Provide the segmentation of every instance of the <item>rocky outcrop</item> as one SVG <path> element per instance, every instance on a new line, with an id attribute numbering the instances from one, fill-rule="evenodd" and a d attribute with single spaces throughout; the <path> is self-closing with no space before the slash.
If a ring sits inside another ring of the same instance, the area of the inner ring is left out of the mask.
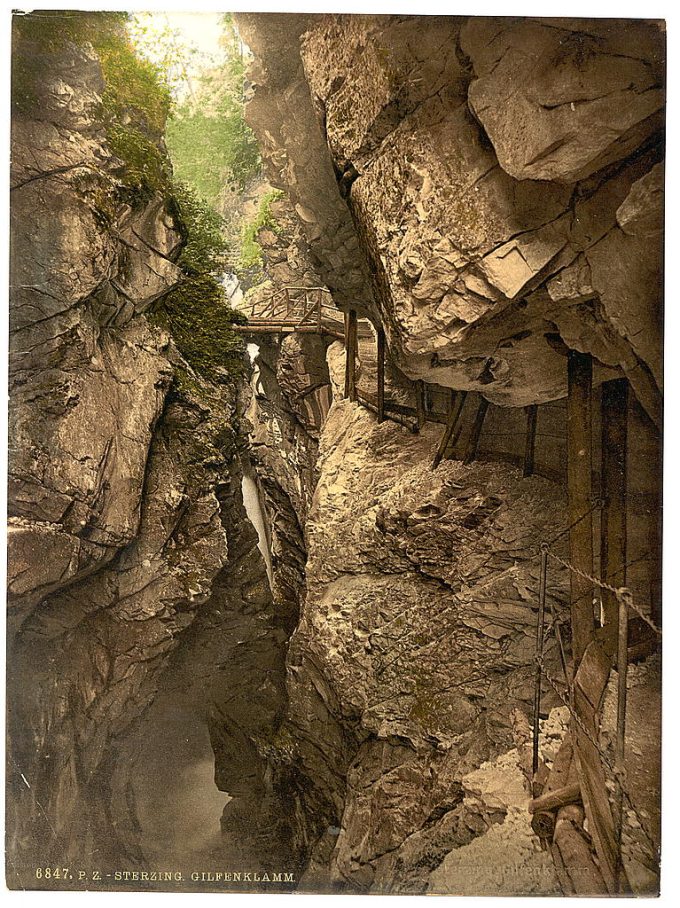
<path id="1" fill-rule="evenodd" d="M 659 23 L 450 17 L 352 16 L 265 17 L 248 14 L 236 18 L 256 58 L 248 117 L 261 140 L 270 181 L 290 194 L 317 270 L 341 308 L 353 308 L 387 331 L 389 397 L 412 404 L 407 379 L 425 379 L 431 393 L 469 391 L 462 424 L 465 444 L 481 396 L 491 403 L 476 463 L 444 461 L 434 473 L 428 468 L 441 432 L 428 423 L 417 437 L 391 423 L 378 424 L 366 410 L 341 399 L 343 356 L 337 345 L 327 351 L 335 400 L 321 428 L 317 482 L 304 527 L 307 558 L 300 619 L 287 655 L 289 710 L 276 740 L 275 778 L 285 779 L 298 822 L 295 845 L 309 862 L 301 885 L 311 890 L 423 892 L 475 891 L 475 880 L 450 880 L 467 860 L 481 860 L 502 844 L 505 876 L 520 892 L 555 892 L 555 881 L 537 853 L 519 807 L 521 796 L 501 805 L 492 795 L 499 775 L 512 787 L 518 782 L 511 729 L 513 711 L 528 712 L 531 696 L 538 543 L 561 532 L 565 518 L 564 439 L 568 350 L 592 353 L 595 383 L 626 375 L 636 398 L 630 409 L 631 562 L 650 561 L 655 480 L 641 464 L 658 444 L 661 390 L 661 299 L 664 36 Z M 522 461 L 528 404 L 539 404 L 541 476 L 523 478 L 511 462 Z M 373 389 L 376 355 L 360 343 L 359 382 Z M 551 567 L 551 589 L 558 612 L 567 600 L 568 577 Z M 655 567 L 629 575 L 649 599 Z M 560 705 L 559 685 L 550 685 L 549 705 Z M 553 647 L 551 677 L 559 679 L 559 663 Z"/>
<path id="2" fill-rule="evenodd" d="M 187 771 L 181 744 L 165 736 L 163 705 L 179 670 L 186 674 L 184 695 L 193 705 L 174 734 L 205 736 L 219 787 L 229 792 L 227 827 L 237 834 L 249 859 L 272 857 L 280 835 L 266 779 L 266 739 L 275 732 L 286 700 L 282 675 L 287 623 L 275 610 L 255 532 L 241 501 L 241 456 L 246 457 L 242 420 L 247 401 L 236 384 L 211 384 L 181 358 L 170 335 L 144 316 L 182 279 L 176 261 L 183 239 L 175 208 L 163 192 L 130 191 L 130 162 L 115 157 L 102 118 L 103 71 L 91 46 L 64 37 L 34 44 L 19 36 L 14 59 L 32 62 L 35 93 L 28 108 L 19 106 L 13 120 L 10 400 L 9 601 L 11 624 L 8 689 L 9 739 L 8 883 L 13 887 L 73 887 L 68 879 L 40 883 L 35 867 L 81 867 L 86 873 L 114 871 L 128 862 L 142 871 L 154 855 L 148 809 L 157 820 L 164 792 L 135 789 L 139 779 L 158 780 L 153 766 L 139 767 L 146 755 L 170 767 L 175 759 L 176 781 Z M 220 815 L 213 819 L 218 861 L 235 856 L 220 836 Z M 162 748 L 145 750 L 148 741 L 163 742 Z"/>
<path id="3" fill-rule="evenodd" d="M 100 66 L 94 52 L 71 43 L 69 53 L 41 58 L 49 79 L 37 81 L 34 103 L 39 115 L 14 115 L 13 128 L 10 370 L 9 583 L 11 606 L 20 622 L 42 597 L 75 581 L 105 563 L 134 538 L 139 528 L 142 490 L 151 438 L 172 376 L 165 352 L 170 341 L 136 317 L 178 282 L 179 270 L 172 260 L 182 237 L 162 196 L 139 208 L 121 206 L 113 223 L 107 223 L 93 195 L 84 189 L 93 174 L 111 190 L 121 163 L 108 149 L 103 127 L 95 112 L 104 88 Z M 33 45 L 16 49 L 16 54 L 40 54 Z"/>
<path id="4" fill-rule="evenodd" d="M 334 275 L 331 286 L 341 304 L 352 294 L 357 308 L 385 326 L 392 355 L 405 374 L 449 387 L 481 391 L 490 402 L 521 406 L 560 398 L 566 392 L 566 368 L 556 340 L 596 356 L 596 381 L 625 373 L 652 419 L 660 420 L 660 287 L 650 276 L 661 256 L 661 217 L 650 216 L 655 226 L 633 240 L 620 229 L 617 213 L 640 180 L 652 180 L 661 157 L 664 44 L 661 26 L 651 22 L 593 24 L 585 20 L 471 19 L 436 17 L 328 16 L 300 20 L 287 32 L 285 54 L 270 21 L 248 16 L 242 24 L 262 68 L 250 108 L 252 125 L 263 138 L 272 178 L 293 193 L 306 192 L 303 222 L 325 274 L 332 265 L 326 253 L 330 183 L 327 169 L 336 168 L 339 198 L 345 198 L 370 265 L 371 286 L 351 286 Z M 328 163 L 311 166 L 286 132 L 290 121 L 315 107 L 328 144 L 322 149 L 314 138 L 315 154 Z M 649 263 L 630 273 L 632 248 L 637 259 Z M 346 269 L 357 267 L 351 251 L 344 258 Z"/>
<path id="5" fill-rule="evenodd" d="M 572 184 L 589 177 L 607 165 L 626 158 L 662 128 L 664 104 L 664 61 L 660 22 L 635 22 L 633 38 L 629 24 L 619 20 L 550 20 L 486 19 L 482 17 L 468 20 L 461 34 L 461 46 L 473 63 L 475 76 L 469 88 L 470 107 L 489 137 L 503 169 L 517 180 L 545 180 Z"/>

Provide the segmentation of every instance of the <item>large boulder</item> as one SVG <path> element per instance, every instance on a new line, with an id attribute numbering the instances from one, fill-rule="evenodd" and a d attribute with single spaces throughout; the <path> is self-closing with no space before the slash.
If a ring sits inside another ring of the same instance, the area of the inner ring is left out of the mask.
<path id="1" fill-rule="evenodd" d="M 663 37 L 660 23 L 607 20 L 546 20 L 470 18 L 461 32 L 461 46 L 472 62 L 475 74 L 469 90 L 469 104 L 489 137 L 503 169 L 517 180 L 535 179 L 572 184 L 631 154 L 662 126 L 665 98 L 663 84 Z"/>

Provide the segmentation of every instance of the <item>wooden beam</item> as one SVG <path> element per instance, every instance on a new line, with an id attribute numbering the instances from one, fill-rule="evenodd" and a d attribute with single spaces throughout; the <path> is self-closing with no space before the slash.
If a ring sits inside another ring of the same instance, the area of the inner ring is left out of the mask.
<path id="1" fill-rule="evenodd" d="M 607 583 L 617 587 L 626 585 L 627 537 L 626 501 L 627 435 L 628 380 L 623 378 L 603 383 L 601 404 L 602 440 L 602 497 L 604 502 L 601 521 L 601 577 Z M 603 643 L 608 654 L 614 654 L 618 633 L 618 604 L 615 593 L 602 589 L 602 598 L 604 621 Z"/>
<path id="2" fill-rule="evenodd" d="M 381 423 L 385 420 L 385 334 L 383 326 L 379 326 L 377 330 L 377 385 L 378 407 L 378 422 Z"/>
<path id="3" fill-rule="evenodd" d="M 543 810 L 552 810 L 566 805 L 580 802 L 581 798 L 580 783 L 574 782 L 549 792 L 531 800 L 529 804 L 529 813 L 534 813 Z"/>
<path id="4" fill-rule="evenodd" d="M 345 392 L 344 396 L 352 401 L 356 401 L 357 397 L 356 384 L 356 366 L 357 344 L 357 315 L 356 310 L 352 309 L 346 314 L 345 327 L 345 348 L 346 354 L 345 377 Z"/>
<path id="5" fill-rule="evenodd" d="M 485 417 L 488 409 L 489 403 L 484 397 L 480 397 L 480 400 L 465 454 L 464 463 L 469 465 L 475 459 Z"/>
<path id="6" fill-rule="evenodd" d="M 523 476 L 527 477 L 533 475 L 534 469 L 535 440 L 536 436 L 538 405 L 530 405 L 525 408 L 527 417 L 525 448 Z"/>
<path id="7" fill-rule="evenodd" d="M 461 416 L 466 396 L 466 392 L 456 392 L 458 395 L 457 407 L 452 399 L 447 423 L 432 464 L 432 469 L 436 469 L 445 455 L 453 435 Z"/>
<path id="8" fill-rule="evenodd" d="M 570 349 L 568 360 L 567 445 L 569 513 L 569 556 L 571 564 L 580 571 L 588 575 L 593 576 L 593 530 L 591 509 L 592 489 L 592 357 Z M 587 647 L 593 637 L 594 629 L 592 582 L 571 570 L 570 575 L 572 642 L 574 663 L 577 667 Z"/>
<path id="9" fill-rule="evenodd" d="M 385 419 L 396 423 L 406 428 L 415 435 L 418 431 L 417 423 L 410 421 L 406 418 L 399 415 L 386 413 Z M 378 409 L 376 399 L 364 393 L 357 392 L 357 401 L 367 409 L 377 415 Z"/>
<path id="10" fill-rule="evenodd" d="M 621 891 L 629 891 L 629 885 L 619 860 L 614 820 L 605 784 L 605 775 L 601 757 L 596 743 L 598 739 L 600 714 L 611 666 L 611 659 L 597 641 L 592 640 L 583 655 L 574 682 L 573 709 L 577 719 L 575 724 L 576 740 L 575 752 L 578 760 L 578 775 L 590 833 L 598 856 L 601 872 L 608 891 L 613 895 Z"/>
<path id="11" fill-rule="evenodd" d="M 415 384 L 416 410 L 418 429 L 420 430 L 425 424 L 426 417 L 425 412 L 425 385 L 423 380 L 417 380 Z"/>

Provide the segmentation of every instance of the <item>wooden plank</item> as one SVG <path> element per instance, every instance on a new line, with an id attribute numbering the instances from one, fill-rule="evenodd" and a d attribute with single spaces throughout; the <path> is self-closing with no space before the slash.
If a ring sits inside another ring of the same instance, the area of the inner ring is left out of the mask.
<path id="1" fill-rule="evenodd" d="M 550 846 L 550 850 L 556 874 L 560 888 L 564 896 L 571 896 L 576 895 L 576 891 L 567 872 L 566 867 L 562 858 L 561 853 L 557 845 L 554 844 Z"/>
<path id="2" fill-rule="evenodd" d="M 357 400 L 356 376 L 357 332 L 357 315 L 356 310 L 352 309 L 347 314 L 345 326 L 345 343 L 346 357 L 345 380 L 345 398 L 349 398 L 352 402 Z"/>
<path id="3" fill-rule="evenodd" d="M 476 456 L 479 441 L 482 431 L 484 420 L 488 409 L 489 403 L 485 398 L 480 396 L 480 400 L 468 443 L 464 459 L 464 464 L 469 464 L 473 462 Z"/>
<path id="4" fill-rule="evenodd" d="M 425 424 L 425 386 L 423 380 L 417 380 L 415 384 L 416 414 L 418 429 L 422 429 Z"/>
<path id="5" fill-rule="evenodd" d="M 593 561 L 592 514 L 585 515 L 591 510 L 592 488 L 592 357 L 570 349 L 568 359 L 567 447 L 569 512 L 569 522 L 572 527 L 569 534 L 570 562 L 574 567 L 591 576 L 593 572 Z M 592 582 L 572 571 L 570 575 L 572 640 L 574 662 L 577 666 L 594 634 L 593 601 Z"/>
<path id="6" fill-rule="evenodd" d="M 601 404 L 602 440 L 602 462 L 601 467 L 603 508 L 601 523 L 601 577 L 607 583 L 618 587 L 626 585 L 627 535 L 626 501 L 628 380 L 624 378 L 603 383 Z M 608 590 L 602 589 L 603 625 L 603 640 L 606 651 L 612 655 L 615 651 L 618 632 L 618 604 L 615 594 Z"/>
<path id="7" fill-rule="evenodd" d="M 530 405 L 525 408 L 527 417 L 527 421 L 523 475 L 526 477 L 533 475 L 534 470 L 535 450 L 535 444 L 537 421 L 538 409 L 538 405 Z"/>
<path id="8" fill-rule="evenodd" d="M 581 896 L 590 896 L 607 895 L 608 891 L 604 878 L 594 861 L 588 844 L 579 828 L 571 820 L 561 819 L 557 824 L 554 840 L 555 846 L 559 851 L 562 863 L 570 879 L 575 894 Z"/>
<path id="9" fill-rule="evenodd" d="M 459 402 L 457 407 L 452 404 L 450 410 L 447 425 L 440 442 L 432 464 L 432 469 L 436 469 L 443 458 L 450 443 L 459 420 L 461 416 L 465 400 L 465 392 L 460 392 Z"/>
<path id="10" fill-rule="evenodd" d="M 573 710 L 577 719 L 575 726 L 576 743 L 575 748 L 580 785 L 590 833 L 598 856 L 601 872 L 608 892 L 613 895 L 619 893 L 619 864 L 614 822 L 605 784 L 605 776 L 598 748 L 600 711 L 611 668 L 611 658 L 605 652 L 601 644 L 593 640 L 587 647 L 578 668 L 574 682 Z M 629 887 L 621 869 L 621 883 L 625 892 Z"/>
<path id="11" fill-rule="evenodd" d="M 379 326 L 377 330 L 377 385 L 378 407 L 378 422 L 382 423 L 385 418 L 385 340 L 385 334 L 383 326 Z"/>

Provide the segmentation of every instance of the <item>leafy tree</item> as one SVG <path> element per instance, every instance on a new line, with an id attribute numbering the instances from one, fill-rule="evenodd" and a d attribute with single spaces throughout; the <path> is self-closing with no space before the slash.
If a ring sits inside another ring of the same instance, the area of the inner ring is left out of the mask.
<path id="1" fill-rule="evenodd" d="M 230 16 L 225 16 L 223 37 L 224 59 L 219 65 L 204 69 L 195 81 L 189 96 L 175 106 L 167 131 L 168 146 L 178 178 L 194 186 L 204 198 L 218 210 L 223 209 L 226 193 L 242 191 L 259 172 L 261 164 L 257 142 L 244 117 L 244 101 L 243 97 L 244 67 L 239 39 Z"/>

